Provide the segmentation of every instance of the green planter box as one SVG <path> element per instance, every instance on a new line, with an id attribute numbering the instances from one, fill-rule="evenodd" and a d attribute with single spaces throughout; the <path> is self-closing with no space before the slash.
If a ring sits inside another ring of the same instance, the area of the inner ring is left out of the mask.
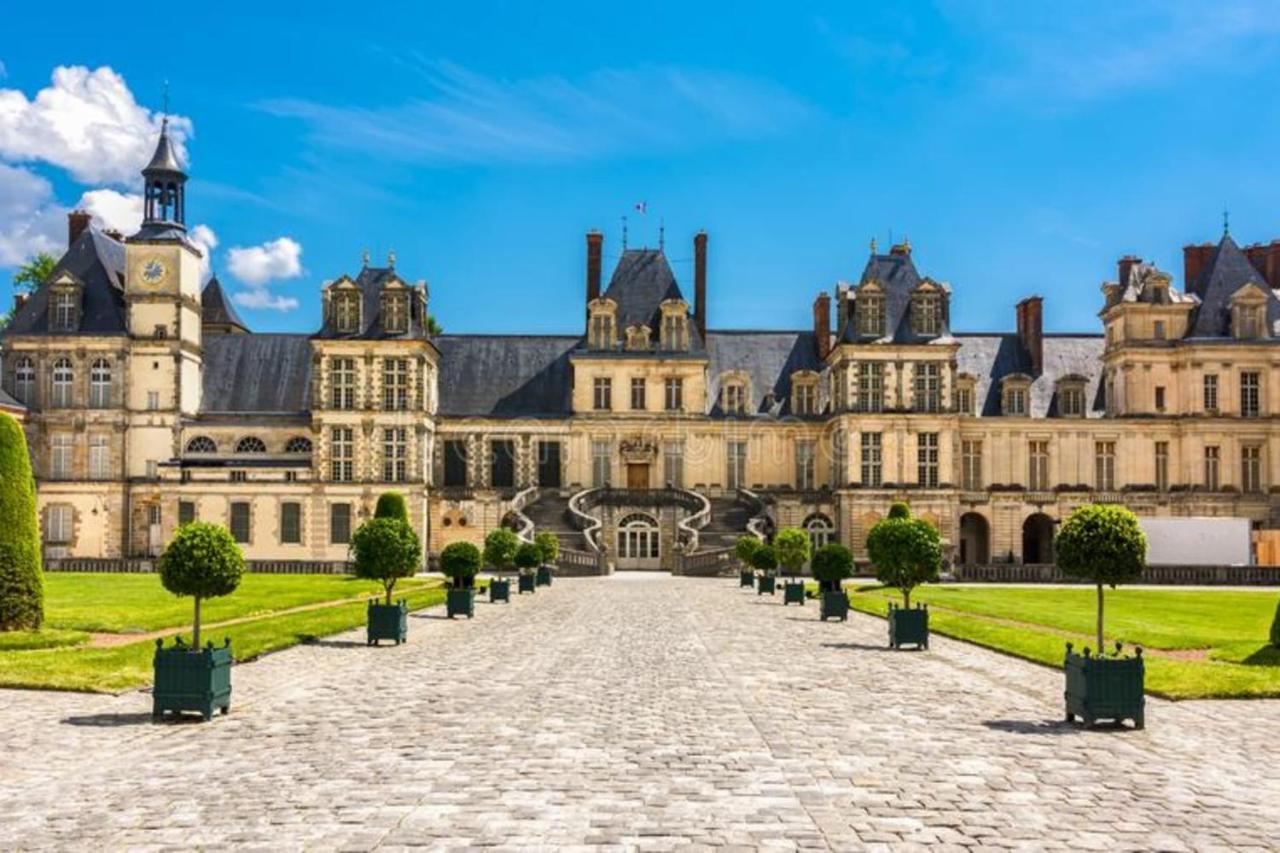
<path id="1" fill-rule="evenodd" d="M 929 645 L 928 612 L 927 605 L 918 605 L 912 608 L 904 608 L 891 604 L 888 616 L 889 630 L 889 645 L 895 649 L 905 645 L 914 645 L 919 649 L 927 649 Z"/>
<path id="2" fill-rule="evenodd" d="M 740 587 L 753 587 L 755 584 L 755 576 L 753 571 L 749 570 L 740 570 L 739 579 L 740 583 Z"/>
<path id="3" fill-rule="evenodd" d="M 805 602 L 805 586 L 804 582 L 787 582 L 784 586 L 784 606 L 791 603 L 796 603 L 803 606 Z"/>
<path id="4" fill-rule="evenodd" d="M 520 574 L 518 582 L 518 590 L 520 594 L 527 593 L 536 593 L 536 576 L 532 574 Z"/>
<path id="5" fill-rule="evenodd" d="M 159 720 L 166 711 L 178 713 L 189 711 L 199 712 L 206 721 L 211 719 L 216 709 L 221 709 L 223 714 L 229 713 L 231 689 L 231 663 L 230 639 L 226 639 L 222 647 L 215 647 L 210 643 L 202 650 L 193 650 L 179 639 L 169 648 L 164 648 L 163 640 L 157 639 L 154 661 L 153 718 Z"/>
<path id="6" fill-rule="evenodd" d="M 509 603 L 510 585 L 510 581 L 494 579 L 489 583 L 490 601 L 495 602 L 501 601 Z"/>
<path id="7" fill-rule="evenodd" d="M 767 593 L 774 596 L 776 585 L 776 577 L 769 575 L 762 575 L 758 578 L 757 587 L 758 596 Z"/>
<path id="8" fill-rule="evenodd" d="M 536 578 L 536 586 L 548 586 L 552 585 L 552 572 L 550 566 L 542 566 L 537 569 Z"/>
<path id="9" fill-rule="evenodd" d="M 368 645 L 376 645 L 382 640 L 389 640 L 398 645 L 407 640 L 407 606 L 403 598 L 400 602 L 390 605 L 376 603 L 372 600 L 368 603 L 366 640 Z"/>
<path id="10" fill-rule="evenodd" d="M 1144 691 L 1145 666 L 1141 647 L 1130 657 L 1113 657 L 1091 656 L 1087 648 L 1083 655 L 1072 652 L 1072 644 L 1068 643 L 1064 666 L 1066 686 L 1065 693 L 1066 719 L 1069 723 L 1079 717 L 1086 726 L 1092 726 L 1099 720 L 1110 720 L 1118 725 L 1129 719 L 1136 729 L 1144 729 L 1145 696 Z"/>
<path id="11" fill-rule="evenodd" d="M 458 615 L 464 615 L 468 618 L 473 618 L 476 593 L 475 588 L 452 588 L 447 591 L 447 616 L 451 619 Z"/>
<path id="12" fill-rule="evenodd" d="M 820 619 L 824 621 L 831 619 L 838 619 L 842 621 L 848 621 L 849 603 L 848 595 L 842 591 L 827 591 L 822 593 Z"/>

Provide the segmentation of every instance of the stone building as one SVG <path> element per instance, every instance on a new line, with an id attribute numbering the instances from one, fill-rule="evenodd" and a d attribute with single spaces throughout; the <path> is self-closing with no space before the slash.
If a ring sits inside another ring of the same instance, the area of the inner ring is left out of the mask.
<path id="1" fill-rule="evenodd" d="M 68 248 L 49 280 L 19 305 L 2 341 L 2 408 L 22 417 L 32 452 L 46 552 L 49 558 L 133 558 L 156 554 L 179 524 L 195 518 L 226 523 L 253 561 L 327 565 L 347 560 L 349 537 L 385 489 L 401 491 L 432 555 L 453 539 L 478 540 L 497 524 L 557 531 L 565 546 L 621 568 L 669 566 L 726 547 L 743 531 L 802 525 L 818 543 L 838 538 L 862 556 L 867 531 L 894 500 L 905 500 L 940 528 L 956 562 L 1050 562 L 1054 526 L 1081 502 L 1119 501 L 1146 515 L 1245 516 L 1261 529 L 1277 520 L 1271 474 L 1280 470 L 1277 416 L 1280 412 L 1280 241 L 1241 248 L 1226 233 L 1218 243 L 1186 247 L 1182 292 L 1168 274 L 1130 256 L 1119 261 L 1117 281 L 1101 286 L 1102 334 L 1045 334 L 1040 296 L 1017 303 L 1013 332 L 962 333 L 950 325 L 951 287 L 919 272 L 909 243 L 871 250 L 859 277 L 815 298 L 810 330 L 717 330 L 707 318 L 707 235 L 695 235 L 691 303 L 661 249 L 624 248 L 606 284 L 602 234 L 586 235 L 586 281 L 581 331 L 559 336 L 430 334 L 427 286 L 401 277 L 392 258 L 322 287 L 323 326 L 310 335 L 251 332 L 216 278 L 202 283 L 200 252 L 185 235 L 185 176 L 163 133 L 145 175 L 145 220 L 137 235 L 105 234 L 80 212 L 70 214 Z"/>

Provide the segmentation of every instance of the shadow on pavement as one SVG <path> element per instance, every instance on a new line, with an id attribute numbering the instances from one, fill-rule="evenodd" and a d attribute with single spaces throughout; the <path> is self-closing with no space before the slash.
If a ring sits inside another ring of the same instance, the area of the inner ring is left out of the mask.
<path id="1" fill-rule="evenodd" d="M 65 718 L 60 722 L 67 725 L 90 727 L 116 727 L 136 725 L 149 725 L 154 723 L 152 714 L 145 712 L 138 713 L 108 713 L 80 716 L 73 716 Z M 181 720 L 191 722 L 201 722 L 201 718 L 197 715 L 170 715 L 167 720 Z"/>
<path id="2" fill-rule="evenodd" d="M 1081 726 L 1059 719 L 1054 720 L 988 720 L 983 722 L 984 726 L 992 730 L 1018 734 L 1070 735 L 1088 731 Z"/>

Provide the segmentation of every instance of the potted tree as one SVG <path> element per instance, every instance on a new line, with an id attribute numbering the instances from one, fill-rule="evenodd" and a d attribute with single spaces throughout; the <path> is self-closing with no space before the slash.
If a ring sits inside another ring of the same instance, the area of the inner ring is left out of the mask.
<path id="1" fill-rule="evenodd" d="M 384 589 L 385 603 L 370 598 L 367 607 L 367 644 L 374 645 L 385 638 L 398 645 L 407 639 L 407 603 L 403 600 L 393 603 L 392 597 L 394 588 L 398 580 L 415 574 L 420 564 L 421 548 L 419 539 L 408 523 L 397 517 L 374 517 L 360 526 L 352 536 L 351 546 L 354 558 L 354 572 L 358 578 L 379 581 Z"/>
<path id="2" fill-rule="evenodd" d="M 514 561 L 516 566 L 520 573 L 519 593 L 536 592 L 536 576 L 535 571 L 540 565 L 542 561 L 542 551 L 535 543 L 526 542 L 520 544 L 516 551 Z"/>
<path id="3" fill-rule="evenodd" d="M 474 614 L 474 579 L 481 566 L 481 552 L 475 545 L 469 542 L 461 541 L 451 543 L 442 550 L 440 560 L 442 572 L 450 579 L 448 592 L 448 614 L 451 619 L 456 613 L 465 613 L 470 619 Z"/>
<path id="4" fill-rule="evenodd" d="M 762 542 L 752 553 L 752 565 L 760 574 L 757 579 L 757 595 L 767 594 L 775 595 L 776 581 L 775 573 L 777 566 L 777 558 L 773 546 Z"/>
<path id="5" fill-rule="evenodd" d="M 158 567 L 161 582 L 168 591 L 180 596 L 191 596 L 194 600 L 192 642 L 189 647 L 177 636 L 171 648 L 164 648 L 163 639 L 157 639 L 154 664 L 153 718 L 160 719 L 165 712 L 198 711 L 207 722 L 218 708 L 226 715 L 230 708 L 232 660 L 229 637 L 220 648 L 210 643 L 201 649 L 201 605 L 204 599 L 228 595 L 239 586 L 244 568 L 244 561 L 240 548 L 226 528 L 216 524 L 194 522 L 181 526 L 161 555 Z"/>
<path id="6" fill-rule="evenodd" d="M 553 577 L 552 569 L 558 557 L 559 549 L 559 538 L 549 530 L 535 534 L 534 543 L 540 554 L 540 563 L 537 570 L 536 585 L 541 586 L 551 586 Z"/>
<path id="7" fill-rule="evenodd" d="M 24 433 L 16 420 L 6 414 L 0 414 L 0 631 L 25 630 L 39 630 L 43 620 L 43 589 L 41 544 L 37 511 L 35 482 L 32 475 L 30 457 Z"/>
<path id="8" fill-rule="evenodd" d="M 842 584 L 845 579 L 853 575 L 853 557 L 851 551 L 843 544 L 832 542 L 818 548 L 812 559 L 812 572 L 819 582 L 821 601 L 820 619 L 824 621 L 831 618 L 847 621 L 849 609 L 849 600 Z"/>
<path id="9" fill-rule="evenodd" d="M 785 528 L 776 534 L 773 545 L 778 562 L 788 578 L 784 587 L 784 605 L 792 603 L 803 605 L 805 601 L 805 584 L 798 576 L 805 563 L 809 560 L 811 551 L 810 539 L 804 531 L 796 528 Z"/>
<path id="10" fill-rule="evenodd" d="M 750 535 L 744 535 L 737 540 L 734 549 L 735 556 L 738 560 L 740 565 L 740 587 L 752 587 L 755 583 L 755 573 L 752 558 L 755 551 L 762 544 L 757 537 Z"/>
<path id="11" fill-rule="evenodd" d="M 868 554 L 880 582 L 886 586 L 899 589 L 904 597 L 901 608 L 890 603 L 889 618 L 889 645 L 896 649 L 907 643 L 926 650 L 929 644 L 928 613 L 927 606 L 911 607 L 910 596 L 913 589 L 920 584 L 937 580 L 943 556 L 941 540 L 937 529 L 922 519 L 912 517 L 906 503 L 893 503 L 887 517 L 876 523 L 868 534 L 867 543 Z"/>
<path id="12" fill-rule="evenodd" d="M 491 602 L 504 601 L 509 603 L 510 581 L 503 577 L 503 572 L 512 567 L 516 550 L 519 545 L 519 540 L 515 533 L 504 527 L 497 527 L 486 536 L 483 557 L 486 564 L 495 571 L 495 576 L 489 587 Z"/>
<path id="13" fill-rule="evenodd" d="M 1066 681 L 1065 700 L 1067 721 L 1078 716 L 1088 727 L 1101 718 L 1120 724 L 1127 718 L 1139 729 L 1144 728 L 1144 663 L 1140 646 L 1132 656 L 1123 656 L 1121 643 L 1116 643 L 1113 655 L 1104 655 L 1104 585 L 1116 586 L 1139 578 L 1145 566 L 1147 542 L 1135 513 L 1120 505 L 1092 504 L 1077 508 L 1063 525 L 1055 541 L 1055 552 L 1059 566 L 1065 574 L 1089 580 L 1096 585 L 1097 600 L 1096 617 L 1096 655 L 1087 647 L 1078 655 L 1068 642 L 1064 666 Z"/>

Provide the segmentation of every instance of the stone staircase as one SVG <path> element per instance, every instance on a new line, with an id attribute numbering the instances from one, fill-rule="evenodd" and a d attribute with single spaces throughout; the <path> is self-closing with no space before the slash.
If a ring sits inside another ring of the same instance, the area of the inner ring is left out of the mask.
<path id="1" fill-rule="evenodd" d="M 549 531 L 556 535 L 560 542 L 561 549 L 568 549 L 580 551 L 584 549 L 583 537 L 580 531 L 574 529 L 570 523 L 568 510 L 569 498 L 552 492 L 544 492 L 536 501 L 523 508 L 522 513 L 534 524 L 534 534 Z"/>
<path id="2" fill-rule="evenodd" d="M 733 498 L 710 498 L 711 507 L 710 522 L 699 531 L 698 551 L 707 551 L 733 547 L 741 536 L 747 533 L 746 525 L 750 518 L 749 510 Z"/>

